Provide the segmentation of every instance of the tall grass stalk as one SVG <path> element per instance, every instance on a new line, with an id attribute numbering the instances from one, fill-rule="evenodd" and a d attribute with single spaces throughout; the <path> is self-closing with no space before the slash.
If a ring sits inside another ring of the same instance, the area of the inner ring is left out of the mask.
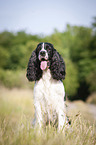
<path id="1" fill-rule="evenodd" d="M 23 115 L 19 122 L 15 124 L 13 123 L 12 122 L 11 118 L 3 117 L 5 118 L 0 118 L 0 144 L 3 145 L 65 145 L 95 145 L 96 143 L 96 132 L 93 124 L 93 126 L 90 125 L 90 122 L 84 120 L 82 116 L 81 115 L 75 118 L 73 118 L 70 128 L 66 128 L 64 132 L 59 132 L 52 126 L 47 126 L 46 129 L 42 128 L 39 132 L 38 129 L 36 129 L 32 128 L 30 121 L 28 121 L 25 115 Z"/>

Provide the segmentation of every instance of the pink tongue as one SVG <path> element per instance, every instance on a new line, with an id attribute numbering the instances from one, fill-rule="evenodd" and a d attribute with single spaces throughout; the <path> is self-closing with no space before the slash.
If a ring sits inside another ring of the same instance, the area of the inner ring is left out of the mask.
<path id="1" fill-rule="evenodd" d="M 45 70 L 47 66 L 47 61 L 41 61 L 41 65 L 40 66 L 41 70 Z"/>

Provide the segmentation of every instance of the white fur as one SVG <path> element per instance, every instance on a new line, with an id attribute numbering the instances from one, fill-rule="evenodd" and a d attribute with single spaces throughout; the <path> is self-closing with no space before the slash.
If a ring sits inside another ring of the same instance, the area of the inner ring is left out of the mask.
<path id="1" fill-rule="evenodd" d="M 44 50 L 44 42 L 42 45 L 42 50 Z"/>
<path id="2" fill-rule="evenodd" d="M 44 123 L 46 120 L 46 116 L 44 119 L 44 115 L 46 114 L 48 119 L 52 121 L 53 121 L 55 115 L 55 120 L 56 118 L 55 114 L 56 115 L 58 115 L 58 128 L 59 130 L 63 128 L 65 124 L 66 113 L 66 109 L 64 100 L 65 92 L 64 87 L 62 81 L 58 81 L 52 78 L 51 74 L 49 69 L 44 71 L 43 72 L 42 78 L 38 81 L 36 81 L 34 88 L 34 97 L 35 113 L 35 118 L 33 123 L 36 127 L 37 126 L 41 127 Z"/>

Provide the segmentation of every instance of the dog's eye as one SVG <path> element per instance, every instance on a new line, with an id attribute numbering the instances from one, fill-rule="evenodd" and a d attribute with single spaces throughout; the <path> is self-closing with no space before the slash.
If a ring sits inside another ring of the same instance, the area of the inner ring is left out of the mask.
<path id="1" fill-rule="evenodd" d="M 51 48 L 48 44 L 46 47 L 47 50 L 51 50 Z"/>

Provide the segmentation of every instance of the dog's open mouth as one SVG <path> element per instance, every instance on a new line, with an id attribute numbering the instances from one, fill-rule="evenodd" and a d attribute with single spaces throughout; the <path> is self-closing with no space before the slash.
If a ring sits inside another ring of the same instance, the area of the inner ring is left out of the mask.
<path id="1" fill-rule="evenodd" d="M 41 60 L 41 65 L 40 66 L 41 70 L 45 70 L 47 67 L 47 59 L 46 61 L 43 57 Z"/>

